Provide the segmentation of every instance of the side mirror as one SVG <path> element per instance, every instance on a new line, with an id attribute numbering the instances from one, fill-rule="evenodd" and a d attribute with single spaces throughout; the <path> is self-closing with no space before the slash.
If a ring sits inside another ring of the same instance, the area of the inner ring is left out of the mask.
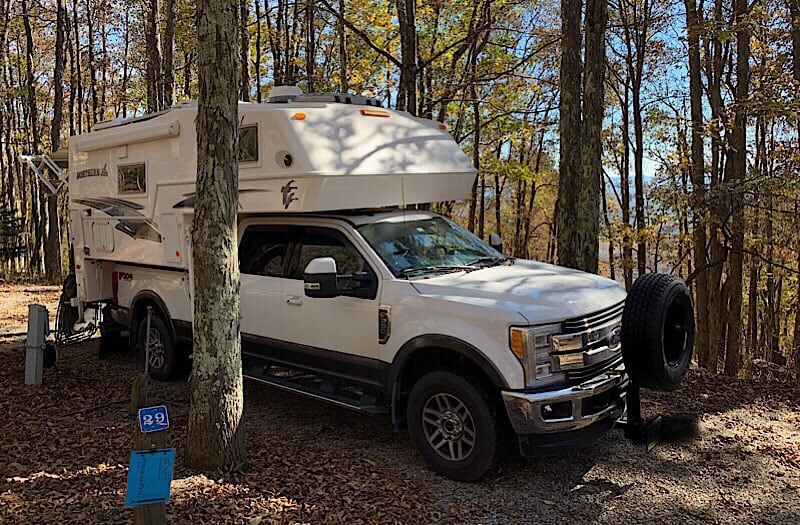
<path id="1" fill-rule="evenodd" d="M 309 297 L 318 298 L 332 298 L 340 295 L 337 286 L 337 269 L 335 260 L 331 257 L 322 257 L 313 259 L 309 262 L 305 269 L 303 274 L 305 295 Z"/>
<path id="2" fill-rule="evenodd" d="M 501 253 L 503 253 L 503 244 L 502 239 L 500 235 L 496 233 L 490 233 L 488 242 L 490 246 Z"/>

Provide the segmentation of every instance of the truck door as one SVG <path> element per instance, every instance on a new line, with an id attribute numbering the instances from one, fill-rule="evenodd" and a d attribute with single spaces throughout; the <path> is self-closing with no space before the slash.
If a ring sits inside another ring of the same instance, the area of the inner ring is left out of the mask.
<path id="1" fill-rule="evenodd" d="M 333 228 L 306 226 L 303 231 L 302 240 L 285 287 L 283 309 L 285 313 L 285 329 L 290 341 L 306 346 L 347 354 L 358 362 L 360 357 L 375 360 L 379 358 L 378 325 L 379 293 L 370 299 L 340 296 L 335 298 L 311 298 L 305 296 L 302 276 L 303 270 L 312 259 L 319 257 L 333 257 L 336 261 L 338 274 L 342 275 L 362 272 L 375 273 L 355 246 L 344 233 Z M 341 359 L 348 360 L 344 354 Z"/>
<path id="2" fill-rule="evenodd" d="M 284 313 L 283 297 L 290 252 L 297 235 L 295 227 L 276 225 L 250 225 L 245 228 L 239 246 L 241 318 L 242 347 L 243 353 L 261 355 L 275 341 L 285 340 L 288 336 L 282 317 Z"/>

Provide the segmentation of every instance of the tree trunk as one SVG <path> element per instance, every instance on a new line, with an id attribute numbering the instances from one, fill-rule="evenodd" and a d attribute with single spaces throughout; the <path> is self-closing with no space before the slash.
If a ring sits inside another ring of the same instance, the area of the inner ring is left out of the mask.
<path id="1" fill-rule="evenodd" d="M 586 18 L 586 54 L 584 78 L 582 139 L 581 140 L 581 162 L 582 174 L 578 204 L 577 260 L 579 269 L 592 273 L 598 273 L 600 210 L 600 199 L 602 180 L 602 132 L 604 111 L 605 71 L 605 38 L 607 19 L 607 7 L 606 0 L 588 0 Z"/>
<path id="2" fill-rule="evenodd" d="M 621 214 L 623 231 L 622 248 L 622 260 L 623 274 L 626 290 L 630 290 L 633 280 L 633 264 L 632 235 L 630 205 L 630 109 L 629 100 L 630 88 L 629 84 L 630 78 L 626 74 L 621 115 L 621 123 L 623 139 L 623 167 L 620 174 Z"/>
<path id="3" fill-rule="evenodd" d="M 258 103 L 262 103 L 262 86 L 261 82 L 262 74 L 262 39 L 261 8 L 261 0 L 254 0 L 256 20 L 255 68 L 256 100 Z"/>
<path id="4" fill-rule="evenodd" d="M 175 101 L 174 92 L 175 88 L 174 61 L 176 15 L 177 4 L 177 0 L 165 0 L 164 7 L 164 28 L 162 42 L 161 42 L 163 54 L 161 68 L 162 81 L 161 96 L 161 109 L 170 108 Z"/>
<path id="5" fill-rule="evenodd" d="M 563 0 L 561 8 L 562 29 L 561 50 L 559 121 L 559 174 L 557 226 L 558 258 L 559 264 L 573 268 L 579 268 L 578 238 L 579 216 L 578 202 L 582 172 L 581 143 L 582 136 L 581 107 L 581 12 L 582 0 Z"/>
<path id="6" fill-rule="evenodd" d="M 704 144 L 704 131 L 700 47 L 699 33 L 700 29 L 697 10 L 696 0 L 685 0 L 688 42 L 689 82 L 691 125 L 691 173 L 692 193 L 689 200 L 692 211 L 692 233 L 695 273 L 695 298 L 696 324 L 698 331 L 695 343 L 700 366 L 709 367 L 708 325 L 708 273 L 706 223 L 706 194 Z"/>
<path id="7" fill-rule="evenodd" d="M 204 44 L 198 47 L 199 98 L 196 124 L 198 145 L 196 199 L 192 237 L 194 273 L 193 364 L 190 380 L 190 405 L 186 451 L 186 465 L 200 469 L 234 469 L 242 465 L 245 459 L 244 432 L 242 419 L 243 403 L 242 367 L 240 345 L 239 271 L 237 261 L 238 151 L 238 122 L 237 89 L 241 65 L 237 58 L 237 1 L 200 0 L 197 5 L 197 39 Z"/>
<path id="8" fill-rule="evenodd" d="M 800 379 L 800 290 L 796 290 L 795 297 L 795 314 L 793 338 L 794 356 L 794 363 L 796 376 Z M 794 206 L 795 231 L 800 231 L 800 203 L 796 198 Z M 797 274 L 800 275 L 800 239 L 795 235 L 795 250 Z"/>
<path id="9" fill-rule="evenodd" d="M 75 66 L 75 85 L 70 86 L 71 92 L 74 88 L 76 91 L 76 130 L 78 134 L 83 132 L 82 118 L 83 90 L 82 78 L 81 59 L 80 27 L 78 23 L 78 0 L 73 0 L 72 6 L 73 8 L 74 52 Z"/>
<path id="10" fill-rule="evenodd" d="M 249 15 L 249 4 L 248 0 L 239 0 L 239 10 L 240 20 L 239 35 L 240 39 L 239 46 L 241 75 L 240 78 L 240 92 L 239 96 L 241 101 L 250 101 L 250 95 L 249 60 L 250 44 L 248 27 Z"/>
<path id="11" fill-rule="evenodd" d="M 63 79 L 65 60 L 65 8 L 62 0 L 56 0 L 56 27 L 55 60 L 53 77 L 54 89 L 54 95 L 53 114 L 51 128 L 51 149 L 54 153 L 59 149 L 63 116 Z M 61 237 L 59 225 L 58 206 L 58 195 L 48 195 L 48 228 L 45 253 L 45 273 L 49 282 L 56 283 L 60 281 L 62 272 L 61 247 Z"/>
<path id="12" fill-rule="evenodd" d="M 147 108 L 147 113 L 153 113 L 160 110 L 162 98 L 160 94 L 161 62 L 161 55 L 159 39 L 158 26 L 159 4 L 158 0 L 147 0 L 145 4 L 145 40 L 146 62 L 145 77 Z"/>
<path id="13" fill-rule="evenodd" d="M 339 53 L 339 82 L 341 92 L 345 93 L 349 90 L 348 79 L 348 65 L 347 40 L 344 22 L 345 12 L 345 0 L 338 0 L 338 9 L 341 16 L 337 20 L 337 29 Z"/>
<path id="14" fill-rule="evenodd" d="M 609 218 L 607 202 L 607 194 L 605 181 L 602 181 L 602 192 L 601 199 L 603 218 L 606 230 L 608 233 L 608 248 L 609 270 L 609 276 L 611 280 L 616 280 L 616 273 L 614 253 L 614 246 L 613 237 L 611 234 L 611 222 Z"/>
<path id="15" fill-rule="evenodd" d="M 97 66 L 95 52 L 95 44 L 94 39 L 95 35 L 94 18 L 94 14 L 91 10 L 89 0 L 86 0 L 87 43 L 87 56 L 89 72 L 89 85 L 91 101 L 91 113 L 86 126 L 90 129 L 100 120 L 98 115 L 99 111 L 97 80 Z"/>
<path id="16" fill-rule="evenodd" d="M 750 61 L 750 30 L 745 19 L 748 11 L 747 0 L 733 0 L 737 27 L 737 45 L 735 107 L 732 135 L 731 172 L 725 176 L 730 179 L 731 211 L 732 217 L 730 223 L 731 248 L 728 278 L 730 282 L 725 365 L 725 375 L 733 377 L 737 376 L 741 366 L 742 322 L 742 293 L 745 219 L 744 208 L 744 188 L 747 166 L 747 101 L 749 93 Z"/>
<path id="17" fill-rule="evenodd" d="M 315 16 L 315 0 L 306 0 L 306 4 L 305 19 L 306 23 L 305 53 L 306 71 L 308 90 L 310 92 L 315 92 L 316 88 L 315 74 L 316 56 Z"/>
<path id="18" fill-rule="evenodd" d="M 400 79 L 398 91 L 397 108 L 415 114 L 417 109 L 416 92 L 417 62 L 417 41 L 415 11 L 415 0 L 396 0 L 396 4 L 400 38 L 401 58 Z"/>

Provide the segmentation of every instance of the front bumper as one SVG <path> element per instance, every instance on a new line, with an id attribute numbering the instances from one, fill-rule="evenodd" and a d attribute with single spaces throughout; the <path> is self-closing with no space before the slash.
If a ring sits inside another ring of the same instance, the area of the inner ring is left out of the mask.
<path id="1" fill-rule="evenodd" d="M 564 433 L 577 431 L 618 419 L 625 410 L 625 395 L 629 380 L 622 367 L 604 373 L 578 385 L 554 391 L 530 393 L 511 391 L 503 391 L 502 395 L 509 419 L 517 435 Z"/>

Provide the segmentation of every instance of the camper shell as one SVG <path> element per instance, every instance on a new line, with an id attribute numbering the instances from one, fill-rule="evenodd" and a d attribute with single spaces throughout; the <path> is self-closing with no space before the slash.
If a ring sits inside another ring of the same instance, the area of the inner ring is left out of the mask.
<path id="1" fill-rule="evenodd" d="M 240 129 L 239 202 L 241 216 L 268 213 L 301 213 L 364 208 L 374 208 L 463 199 L 468 196 L 476 171 L 443 125 L 402 112 L 365 105 L 317 101 L 324 97 L 318 96 L 309 101 L 239 105 Z M 69 210 L 73 245 L 82 247 L 75 254 L 79 300 L 88 302 L 111 299 L 111 264 L 122 262 L 188 269 L 188 243 L 195 192 L 197 145 L 195 126 L 197 104 L 182 103 L 156 115 L 101 123 L 91 132 L 71 138 L 69 150 Z M 85 279 L 86 273 L 99 273 L 106 277 Z"/>

